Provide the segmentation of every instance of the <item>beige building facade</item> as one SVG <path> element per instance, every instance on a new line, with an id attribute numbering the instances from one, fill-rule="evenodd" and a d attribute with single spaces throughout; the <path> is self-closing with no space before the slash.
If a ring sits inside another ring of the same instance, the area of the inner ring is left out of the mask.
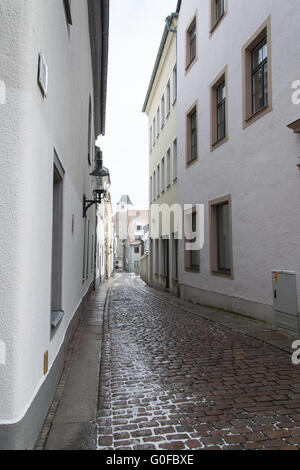
<path id="1" fill-rule="evenodd" d="M 149 192 L 150 210 L 150 233 L 153 232 L 153 223 L 160 224 L 159 220 L 154 221 L 151 215 L 151 211 L 154 205 L 170 207 L 177 203 L 177 161 L 178 157 L 177 146 L 177 122 L 176 118 L 177 104 L 177 59 L 176 32 L 177 14 L 175 13 L 168 18 L 163 34 L 146 97 L 143 110 L 148 119 L 149 139 Z M 148 265 L 148 283 L 156 288 L 169 290 L 176 295 L 178 294 L 178 243 L 173 222 L 171 220 L 170 235 L 164 237 L 162 233 L 162 226 L 159 227 L 159 238 L 151 238 Z"/>

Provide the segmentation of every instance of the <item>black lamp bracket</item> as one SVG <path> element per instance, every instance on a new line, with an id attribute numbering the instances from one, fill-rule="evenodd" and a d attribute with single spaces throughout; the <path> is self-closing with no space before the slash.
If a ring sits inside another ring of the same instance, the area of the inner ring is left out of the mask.
<path id="1" fill-rule="evenodd" d="M 96 196 L 94 200 L 89 200 L 87 199 L 85 193 L 83 196 L 83 218 L 85 218 L 88 210 L 94 205 L 97 204 L 101 204 L 101 203 L 104 198 L 106 194 L 106 191 L 104 191 L 100 190 L 102 191 L 97 191 Z"/>

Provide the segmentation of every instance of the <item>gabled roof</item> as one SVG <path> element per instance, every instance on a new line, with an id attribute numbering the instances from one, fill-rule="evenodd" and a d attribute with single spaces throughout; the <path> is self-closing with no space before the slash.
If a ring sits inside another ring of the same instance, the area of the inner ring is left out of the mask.
<path id="1" fill-rule="evenodd" d="M 129 205 L 133 205 L 133 203 L 131 201 L 130 197 L 127 195 L 123 195 L 118 203 L 118 205 L 124 204 Z"/>

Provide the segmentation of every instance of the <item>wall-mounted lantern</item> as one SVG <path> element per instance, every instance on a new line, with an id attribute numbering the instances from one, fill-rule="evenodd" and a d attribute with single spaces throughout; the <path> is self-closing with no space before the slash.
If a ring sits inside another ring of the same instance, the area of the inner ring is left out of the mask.
<path id="1" fill-rule="evenodd" d="M 101 204 L 102 200 L 106 197 L 108 190 L 110 186 L 110 175 L 108 170 L 103 167 L 103 154 L 100 148 L 96 147 L 96 151 L 95 170 L 89 175 L 92 176 L 92 183 L 94 199 L 92 200 L 87 200 L 85 194 L 83 197 L 83 216 L 85 219 L 88 209 L 95 204 Z"/>

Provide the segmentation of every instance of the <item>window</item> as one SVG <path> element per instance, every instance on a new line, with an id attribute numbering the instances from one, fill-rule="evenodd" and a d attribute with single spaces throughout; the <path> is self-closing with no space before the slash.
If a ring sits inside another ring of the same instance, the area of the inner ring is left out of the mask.
<path id="1" fill-rule="evenodd" d="M 157 196 L 156 189 L 156 173 L 154 170 L 153 179 L 153 200 L 154 202 Z"/>
<path id="2" fill-rule="evenodd" d="M 94 235 L 92 235 L 92 242 L 91 247 L 92 245 L 91 254 L 91 262 L 90 269 L 91 275 L 93 275 L 94 261 Z"/>
<path id="3" fill-rule="evenodd" d="M 152 147 L 153 137 L 152 133 L 153 133 L 152 127 L 150 127 L 149 140 L 150 138 L 150 152 L 152 151 Z"/>
<path id="4" fill-rule="evenodd" d="M 211 117 L 211 150 L 213 150 L 226 140 L 227 140 L 228 136 L 228 104 L 227 97 L 227 66 L 214 81 L 211 86 L 211 111 L 210 109 Z"/>
<path id="5" fill-rule="evenodd" d="M 171 91 L 170 82 L 169 80 L 167 86 L 166 91 L 167 107 L 167 117 L 170 113 L 171 107 Z"/>
<path id="6" fill-rule="evenodd" d="M 159 137 L 160 131 L 160 109 L 158 106 L 157 113 L 157 138 Z"/>
<path id="7" fill-rule="evenodd" d="M 165 99 L 164 94 L 161 100 L 161 127 L 163 127 L 165 123 Z"/>
<path id="8" fill-rule="evenodd" d="M 223 15 L 225 11 L 224 4 L 224 0 L 215 0 L 216 6 L 216 21 L 220 21 L 219 20 Z"/>
<path id="9" fill-rule="evenodd" d="M 187 30 L 186 35 L 186 70 L 188 70 L 193 64 L 196 61 L 197 57 L 197 16 L 195 15 Z"/>
<path id="10" fill-rule="evenodd" d="M 176 63 L 173 69 L 173 104 L 174 104 L 177 98 L 177 65 Z"/>
<path id="11" fill-rule="evenodd" d="M 187 249 L 187 244 L 196 243 L 196 235 L 194 238 L 193 236 L 197 231 L 197 214 L 196 209 L 194 209 L 185 215 L 185 223 L 189 229 L 190 233 L 189 239 L 185 239 L 185 271 L 195 272 L 200 273 L 200 250 L 193 250 Z"/>
<path id="12" fill-rule="evenodd" d="M 165 190 L 165 158 L 163 158 L 162 161 L 162 192 L 166 191 Z"/>
<path id="13" fill-rule="evenodd" d="M 66 18 L 68 25 L 72 25 L 71 7 L 71 0 L 63 0 L 64 6 L 66 17 Z"/>
<path id="14" fill-rule="evenodd" d="M 210 203 L 210 234 L 211 256 L 211 271 L 213 274 L 222 275 L 233 279 L 233 268 L 232 245 L 232 211 L 231 196 L 227 196 L 211 202 Z"/>
<path id="15" fill-rule="evenodd" d="M 91 167 L 91 151 L 92 133 L 92 111 L 91 96 L 89 99 L 89 108 L 88 127 L 88 162 Z"/>
<path id="16" fill-rule="evenodd" d="M 173 143 L 173 181 L 176 181 L 178 176 L 178 165 L 177 148 L 177 139 L 175 139 Z"/>
<path id="17" fill-rule="evenodd" d="M 137 231 L 142 231 L 142 225 L 137 225 Z"/>
<path id="18" fill-rule="evenodd" d="M 197 112 L 197 103 L 187 112 L 187 122 L 186 126 L 187 134 L 187 156 L 186 154 L 187 165 L 197 160 L 198 156 L 197 128 L 198 128 L 197 121 L 198 123 Z"/>
<path id="19" fill-rule="evenodd" d="M 135 247 L 134 249 L 134 253 L 137 254 L 139 254 L 140 250 L 139 251 L 139 247 Z"/>
<path id="20" fill-rule="evenodd" d="M 89 264 L 90 246 L 90 221 L 88 221 L 87 241 L 87 246 L 86 263 L 86 268 L 85 279 L 88 280 L 89 278 Z"/>
<path id="21" fill-rule="evenodd" d="M 161 196 L 160 195 L 160 165 L 158 165 L 157 168 L 157 197 Z"/>
<path id="22" fill-rule="evenodd" d="M 212 34 L 214 30 L 224 17 L 226 15 L 228 8 L 228 0 L 210 0 L 210 33 Z"/>
<path id="23" fill-rule="evenodd" d="M 168 188 L 171 184 L 171 153 L 170 149 L 168 149 L 167 154 L 167 186 Z"/>
<path id="24" fill-rule="evenodd" d="M 268 70 L 267 47 L 267 41 L 266 36 L 252 52 L 252 113 L 254 114 L 263 108 L 268 105 Z"/>
<path id="25" fill-rule="evenodd" d="M 270 16 L 259 29 L 243 47 L 243 124 L 245 128 L 253 122 L 272 110 L 272 93 L 271 70 L 271 20 Z"/>
<path id="26" fill-rule="evenodd" d="M 172 240 L 173 250 L 172 254 L 173 264 L 173 272 L 172 276 L 174 281 L 178 281 L 179 277 L 179 267 L 178 263 L 179 247 L 179 241 L 176 237 L 175 234 L 172 234 Z"/>
<path id="27" fill-rule="evenodd" d="M 156 140 L 156 133 L 155 135 L 156 127 L 156 120 L 154 117 L 153 122 L 153 146 L 155 146 Z"/>
<path id="28" fill-rule="evenodd" d="M 150 203 L 154 202 L 153 201 L 152 187 L 153 183 L 152 181 L 152 177 L 150 177 L 149 191 L 149 195 Z"/>
<path id="29" fill-rule="evenodd" d="M 63 240 L 63 187 L 64 171 L 56 153 L 54 155 L 53 184 L 53 219 L 52 226 L 52 272 L 51 295 L 51 324 L 52 334 L 59 324 L 64 314 L 62 311 L 62 262 Z"/>
<path id="30" fill-rule="evenodd" d="M 154 271 L 155 275 L 159 275 L 159 239 L 156 239 L 155 242 L 155 256 Z"/>

